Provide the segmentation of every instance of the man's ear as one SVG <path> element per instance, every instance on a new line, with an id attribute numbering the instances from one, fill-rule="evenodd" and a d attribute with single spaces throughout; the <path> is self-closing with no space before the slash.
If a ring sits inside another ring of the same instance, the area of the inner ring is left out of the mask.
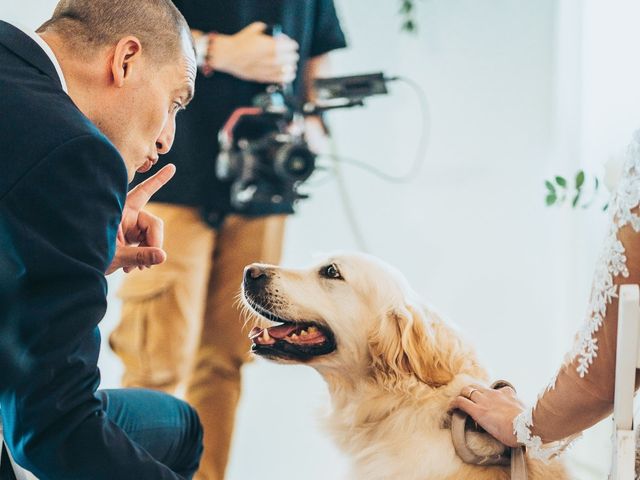
<path id="1" fill-rule="evenodd" d="M 459 343 L 456 339 L 442 331 L 444 326 L 436 323 L 427 325 L 424 314 L 421 309 L 410 305 L 406 305 L 389 312 L 382 320 L 379 330 L 373 334 L 369 341 L 373 373 L 377 380 L 391 388 L 412 377 L 432 387 L 437 387 L 448 384 L 458 372 L 456 370 L 461 367 L 458 356 Z"/>
<path id="2" fill-rule="evenodd" d="M 140 63 L 142 52 L 142 46 L 140 40 L 134 36 L 129 36 L 121 39 L 117 44 L 115 48 L 111 68 L 114 85 L 119 88 L 123 87 L 125 83 L 132 75 L 135 70 L 140 67 Z"/>

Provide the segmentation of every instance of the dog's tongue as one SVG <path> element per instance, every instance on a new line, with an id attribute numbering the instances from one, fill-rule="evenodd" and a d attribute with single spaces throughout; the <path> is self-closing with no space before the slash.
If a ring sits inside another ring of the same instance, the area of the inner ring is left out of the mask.
<path id="1" fill-rule="evenodd" d="M 282 339 L 286 337 L 295 331 L 298 327 L 294 325 L 290 324 L 273 327 L 266 329 L 268 332 L 270 337 L 276 339 Z M 258 337 L 263 334 L 264 329 L 258 327 L 254 327 L 251 332 L 249 336 L 251 339 Z"/>
<path id="2" fill-rule="evenodd" d="M 286 337 L 295 331 L 299 328 L 295 325 L 289 324 L 279 326 L 273 327 L 267 329 L 269 334 L 273 338 L 278 339 L 282 339 Z"/>

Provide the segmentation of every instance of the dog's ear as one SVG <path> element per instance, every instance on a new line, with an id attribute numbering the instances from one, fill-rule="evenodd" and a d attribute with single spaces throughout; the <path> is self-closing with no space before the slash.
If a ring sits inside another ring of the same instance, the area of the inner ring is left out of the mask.
<path id="1" fill-rule="evenodd" d="M 460 355 L 460 341 L 439 321 L 426 323 L 424 311 L 409 304 L 390 312 L 382 319 L 379 330 L 370 337 L 369 346 L 372 359 L 372 373 L 383 384 L 393 386 L 410 377 L 416 378 L 423 383 L 436 387 L 448 384 L 461 369 L 464 362 Z"/>

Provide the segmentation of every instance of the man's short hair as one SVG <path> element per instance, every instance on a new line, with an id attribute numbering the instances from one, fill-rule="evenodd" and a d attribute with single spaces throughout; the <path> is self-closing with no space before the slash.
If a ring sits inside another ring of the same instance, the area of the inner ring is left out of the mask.
<path id="1" fill-rule="evenodd" d="M 170 61 L 178 56 L 182 50 L 182 43 L 186 37 L 193 43 L 187 22 L 171 0 L 61 0 L 57 5 L 51 18 L 38 29 L 38 34 L 50 30 L 64 36 L 79 53 L 88 51 L 93 47 L 102 47 L 115 44 L 122 38 L 129 35 L 137 37 L 141 42 L 144 52 L 157 61 Z"/>

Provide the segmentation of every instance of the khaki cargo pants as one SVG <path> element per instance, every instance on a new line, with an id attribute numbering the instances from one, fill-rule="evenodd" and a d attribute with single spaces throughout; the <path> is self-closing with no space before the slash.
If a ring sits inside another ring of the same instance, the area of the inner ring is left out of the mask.
<path id="1" fill-rule="evenodd" d="M 165 247 L 168 257 L 166 264 L 128 274 L 119 293 L 123 303 L 121 323 L 111 335 L 109 344 L 125 365 L 123 386 L 150 388 L 175 394 L 178 389 L 186 388 L 185 398 L 199 413 L 204 429 L 204 452 L 200 469 L 195 478 L 199 480 L 223 480 L 227 462 L 241 386 L 240 368 L 249 358 L 250 344 L 239 313 L 238 296 L 245 266 L 253 262 L 280 263 L 285 221 L 284 215 L 255 218 L 230 216 L 220 231 L 211 230 L 200 218 L 198 209 L 152 202 L 147 209 L 165 221 Z"/>

